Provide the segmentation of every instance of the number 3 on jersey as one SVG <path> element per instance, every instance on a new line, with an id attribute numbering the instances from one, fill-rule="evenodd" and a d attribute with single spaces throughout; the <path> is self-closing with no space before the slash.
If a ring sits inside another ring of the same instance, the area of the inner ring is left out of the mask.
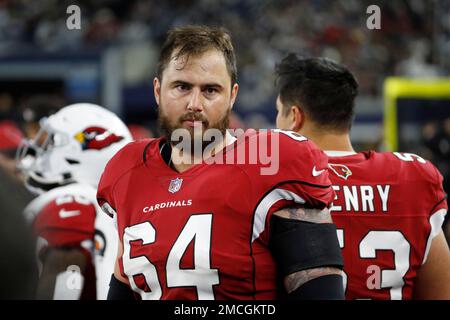
<path id="1" fill-rule="evenodd" d="M 211 230 L 212 230 L 212 214 L 193 214 L 189 219 L 182 230 L 171 249 L 167 258 L 166 269 L 167 286 L 170 288 L 187 286 L 196 288 L 198 299 L 203 300 L 210 300 L 214 299 L 213 286 L 219 284 L 219 277 L 217 269 L 211 269 L 210 262 Z M 125 228 L 123 240 L 124 244 L 123 263 L 124 272 L 127 274 L 130 284 L 134 291 L 139 293 L 143 299 L 160 299 L 162 295 L 162 290 L 156 267 L 151 262 L 146 256 L 131 257 L 131 243 L 135 241 L 142 241 L 142 246 L 150 245 L 155 243 L 156 235 L 156 231 L 150 222 L 144 222 L 133 226 Z M 180 262 L 188 247 L 193 240 L 194 242 L 194 269 L 180 269 Z M 147 292 L 138 287 L 135 282 L 134 276 L 142 274 L 151 292 Z"/>
<path id="2" fill-rule="evenodd" d="M 379 250 L 389 250 L 394 252 L 394 269 L 382 270 L 381 273 L 381 278 L 380 289 L 385 289 L 390 288 L 390 300 L 402 300 L 402 290 L 404 283 L 404 277 L 408 271 L 410 266 L 409 260 L 410 252 L 410 245 L 401 232 L 397 231 L 369 231 L 359 243 L 359 258 L 364 259 L 376 259 L 378 249 Z M 341 249 L 345 248 L 344 235 L 344 229 L 337 229 L 337 235 Z M 347 274 L 344 273 L 344 290 L 346 290 L 348 280 L 347 278 Z M 368 284 L 366 289 L 370 290 Z"/>

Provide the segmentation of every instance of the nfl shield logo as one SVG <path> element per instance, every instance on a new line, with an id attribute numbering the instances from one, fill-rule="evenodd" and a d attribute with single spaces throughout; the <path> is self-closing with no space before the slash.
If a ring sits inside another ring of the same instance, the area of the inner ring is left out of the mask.
<path id="1" fill-rule="evenodd" d="M 179 191 L 181 187 L 183 180 L 184 179 L 177 178 L 172 180 L 171 180 L 168 191 L 172 193 L 175 193 Z"/>

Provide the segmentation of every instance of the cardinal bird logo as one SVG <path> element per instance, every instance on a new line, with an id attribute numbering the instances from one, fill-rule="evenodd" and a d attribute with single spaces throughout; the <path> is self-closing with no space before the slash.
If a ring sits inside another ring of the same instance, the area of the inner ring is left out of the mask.
<path id="1" fill-rule="evenodd" d="M 341 164 L 330 164 L 329 162 L 328 166 L 336 175 L 346 180 L 352 175 L 352 171 L 346 166 Z"/>
<path id="2" fill-rule="evenodd" d="M 120 141 L 124 138 L 116 135 L 101 127 L 89 127 L 84 130 L 75 134 L 74 138 L 79 141 L 81 145 L 83 150 L 100 150 L 111 145 L 112 144 Z"/>

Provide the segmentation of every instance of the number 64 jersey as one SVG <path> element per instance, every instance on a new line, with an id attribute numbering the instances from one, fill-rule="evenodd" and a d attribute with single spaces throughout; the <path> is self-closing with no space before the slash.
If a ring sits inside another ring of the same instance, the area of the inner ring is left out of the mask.
<path id="1" fill-rule="evenodd" d="M 336 195 L 331 211 L 333 220 L 337 227 L 339 243 L 343 250 L 346 294 L 346 299 L 412 299 L 417 272 L 426 261 L 431 242 L 441 229 L 447 209 L 446 196 L 442 187 L 442 177 L 436 168 L 429 162 L 414 154 L 402 153 L 379 153 L 370 151 L 340 157 L 328 151 L 330 176 Z"/>
<path id="2" fill-rule="evenodd" d="M 172 170 L 163 159 L 160 152 L 165 143 L 163 138 L 132 143 L 120 151 L 108 164 L 101 178 L 97 195 L 99 203 L 105 211 L 116 218 L 120 240 L 123 245 L 123 253 L 119 260 L 120 273 L 128 280 L 131 287 L 143 299 L 276 299 L 277 286 L 275 265 L 268 247 L 269 221 L 272 213 L 284 207 L 296 204 L 303 204 L 322 209 L 330 205 L 334 195 L 328 176 L 326 155 L 305 138 L 287 133 L 266 133 L 246 133 L 244 139 L 238 140 L 226 148 L 223 157 L 239 151 L 242 146 L 247 147 L 256 139 L 274 137 L 278 138 L 277 145 L 271 143 L 272 158 L 278 168 L 271 174 L 261 174 L 262 165 L 244 161 L 232 164 L 198 164 L 181 173 Z"/>

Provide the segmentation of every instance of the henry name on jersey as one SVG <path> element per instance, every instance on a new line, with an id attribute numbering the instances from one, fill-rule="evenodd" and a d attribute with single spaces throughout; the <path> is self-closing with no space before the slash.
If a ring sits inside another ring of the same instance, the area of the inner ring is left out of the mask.
<path id="1" fill-rule="evenodd" d="M 337 185 L 333 185 L 333 188 L 336 194 L 331 211 L 336 212 L 342 212 L 343 210 L 347 212 L 353 212 L 370 213 L 379 212 L 388 213 L 388 201 L 389 199 L 390 185 L 345 185 L 341 186 Z"/>

